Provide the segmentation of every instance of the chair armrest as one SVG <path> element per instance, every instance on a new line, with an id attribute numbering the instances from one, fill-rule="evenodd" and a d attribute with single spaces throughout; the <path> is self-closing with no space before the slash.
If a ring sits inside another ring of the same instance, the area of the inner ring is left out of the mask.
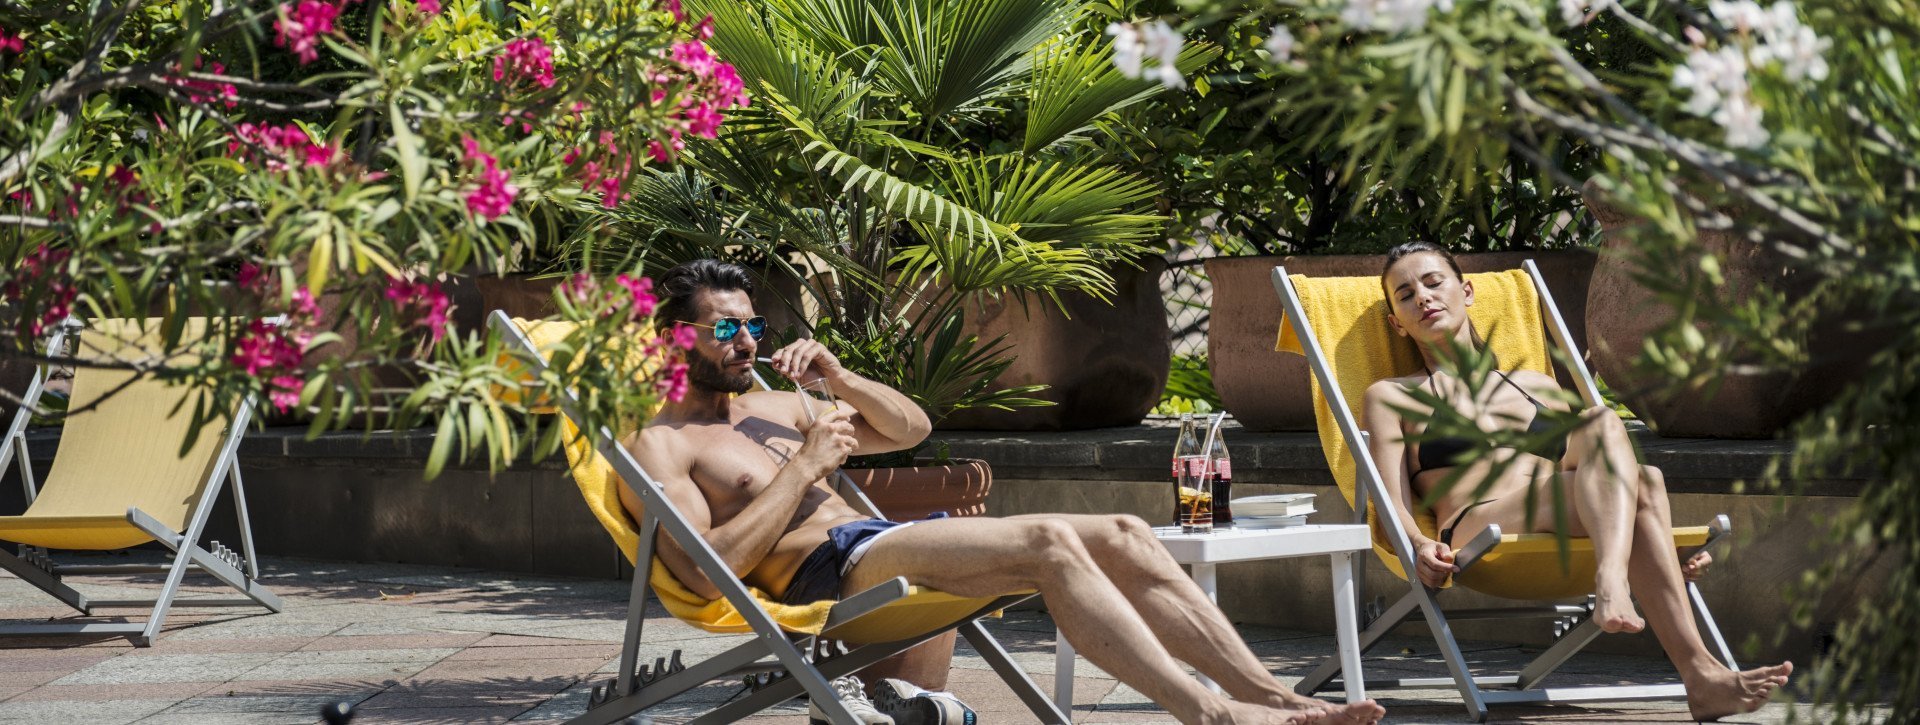
<path id="1" fill-rule="evenodd" d="M 1458 570 L 1456 574 L 1463 573 L 1501 542 L 1503 534 L 1500 526 L 1494 524 L 1489 526 L 1458 552 L 1455 557 L 1455 564 Z"/>
<path id="2" fill-rule="evenodd" d="M 849 597 L 844 598 L 832 607 L 822 631 L 829 631 L 906 596 L 909 591 L 909 585 L 904 577 L 896 577 Z"/>

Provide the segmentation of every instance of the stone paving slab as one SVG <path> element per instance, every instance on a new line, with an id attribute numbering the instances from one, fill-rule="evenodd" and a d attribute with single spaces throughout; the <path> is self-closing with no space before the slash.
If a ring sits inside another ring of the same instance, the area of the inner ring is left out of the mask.
<path id="1" fill-rule="evenodd" d="M 0 639 L 0 723 L 313 723 L 324 704 L 344 701 L 355 706 L 355 723 L 557 722 L 583 713 L 591 686 L 611 680 L 624 623 L 625 583 L 526 576 L 440 567 L 269 558 L 262 563 L 267 581 L 287 602 L 278 616 L 249 610 L 176 612 L 152 648 L 133 648 L 123 639 L 47 637 Z M 1082 659 L 1075 662 L 1075 723 L 1166 723 L 1172 718 L 1141 694 Z M 1241 624 L 1237 630 L 1282 683 L 1293 684 L 1334 651 L 1330 634 Z M 1023 723 L 1036 721 L 964 640 L 958 644 L 948 687 L 975 707 L 984 723 Z M 1492 722 L 1686 722 L 1684 705 L 1670 702 L 1496 709 Z M 1045 692 L 1052 689 L 1054 629 L 1044 611 L 1016 610 L 986 624 Z M 671 619 L 654 603 L 646 614 L 647 659 L 680 648 L 687 663 L 724 651 L 746 639 L 740 635 L 710 635 Z M 1649 683 L 1673 679 L 1673 670 L 1664 660 L 1586 654 L 1555 676 L 1567 684 Z M 1391 722 L 1468 722 L 1455 692 L 1437 689 L 1374 694 L 1389 708 Z M 1383 643 L 1366 662 L 1370 676 L 1436 675 L 1443 671 L 1430 641 L 1400 636 Z M 741 694 L 738 682 L 715 682 L 648 711 L 658 723 L 683 722 Z M 0 622 L 74 618 L 67 610 L 50 615 L 40 594 L 16 579 L 0 576 Z M 1511 645 L 1467 642 L 1468 656 L 1494 673 L 1517 670 L 1534 652 Z M 159 583 L 132 577 L 101 577 L 82 590 L 117 596 L 152 596 Z M 806 701 L 794 699 L 742 722 L 799 725 L 806 721 Z M 1732 722 L 1769 723 L 1784 720 L 1786 705 L 1779 704 Z M 114 562 L 157 558 L 136 553 Z"/>

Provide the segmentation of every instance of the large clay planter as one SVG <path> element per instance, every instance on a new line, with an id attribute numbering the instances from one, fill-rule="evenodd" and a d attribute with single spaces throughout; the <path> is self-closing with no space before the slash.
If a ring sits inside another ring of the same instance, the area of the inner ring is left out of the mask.
<path id="1" fill-rule="evenodd" d="M 1378 277 L 1382 272 L 1386 255 L 1305 255 L 1291 256 L 1222 257 L 1206 260 L 1206 271 L 1212 286 L 1212 310 L 1208 333 L 1208 356 L 1214 386 L 1224 406 L 1244 428 L 1257 431 L 1309 431 L 1315 428 L 1308 369 L 1303 357 L 1273 350 L 1282 318 L 1281 304 L 1270 279 L 1275 265 L 1285 266 L 1289 274 Z M 1572 329 L 1576 343 L 1584 347 L 1588 281 L 1594 269 L 1596 254 L 1587 250 L 1457 254 L 1457 260 L 1467 274 L 1519 268 L 1524 260 L 1533 259 L 1540 267 L 1556 303 Z"/>
<path id="2" fill-rule="evenodd" d="M 977 459 L 953 459 L 948 465 L 920 465 L 912 467 L 866 469 L 844 469 L 846 473 L 890 520 L 915 521 L 941 511 L 950 516 L 974 516 L 983 514 L 992 483 L 990 466 L 984 461 Z"/>
<path id="3" fill-rule="evenodd" d="M 1823 361 L 1800 374 L 1727 371 L 1720 376 L 1717 391 L 1678 389 L 1662 380 L 1642 378 L 1633 367 L 1644 340 L 1673 318 L 1673 311 L 1633 279 L 1632 243 L 1621 232 L 1641 221 L 1609 203 L 1593 182 L 1582 188 L 1586 204 L 1603 226 L 1602 255 L 1595 268 L 1586 312 L 1593 367 L 1625 404 L 1664 437 L 1771 438 L 1791 422 L 1832 399 L 1846 383 L 1864 373 L 1868 357 L 1877 349 L 1870 334 L 1845 332 L 1839 318 L 1816 326 L 1810 345 Z M 1762 287 L 1796 295 L 1810 288 L 1813 280 L 1771 249 L 1739 239 L 1729 232 L 1701 230 L 1697 240 L 1703 248 L 1721 255 L 1725 297 L 1738 301 Z"/>
<path id="4" fill-rule="evenodd" d="M 1056 405 L 1012 410 L 978 409 L 955 412 L 937 426 L 947 430 L 1074 430 L 1137 424 L 1158 402 L 1169 375 L 1171 353 L 1168 326 L 1159 283 L 1166 262 L 1156 256 L 1141 260 L 1143 269 L 1122 268 L 1114 271 L 1117 290 L 1110 303 L 1083 294 L 1063 294 L 1060 299 L 1068 314 L 1064 316 L 1050 300 L 1001 298 L 966 307 L 968 329 L 986 342 L 1004 333 L 1015 361 L 994 383 L 1001 388 L 1033 384 L 1050 386 L 1034 396 Z"/>

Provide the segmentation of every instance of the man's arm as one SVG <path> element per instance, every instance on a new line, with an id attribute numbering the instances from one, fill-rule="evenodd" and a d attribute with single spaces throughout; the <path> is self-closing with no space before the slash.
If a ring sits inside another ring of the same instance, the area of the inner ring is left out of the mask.
<path id="1" fill-rule="evenodd" d="M 671 501 L 735 576 L 743 576 L 755 568 L 779 540 L 810 487 L 838 467 L 855 446 L 854 430 L 843 411 L 829 411 L 807 430 L 807 440 L 767 486 L 736 516 L 721 526 L 712 527 L 710 509 L 696 483 L 691 479 L 691 463 L 684 459 L 675 462 L 663 445 L 649 445 L 645 434 L 629 449 L 643 468 L 654 474 Z M 656 540 L 656 553 L 672 573 L 691 592 L 710 600 L 722 598 L 720 590 L 676 541 L 662 530 Z M 637 521 L 638 503 L 624 486 L 620 498 Z"/>
<path id="2" fill-rule="evenodd" d="M 907 396 L 891 388 L 863 377 L 845 368 L 823 345 L 812 339 L 802 339 L 772 354 L 771 358 L 774 369 L 791 378 L 806 380 L 816 376 L 826 378 L 836 397 L 856 410 L 859 414 L 852 419 L 859 442 L 854 454 L 882 453 L 913 448 L 931 433 L 931 423 L 924 411 Z"/>

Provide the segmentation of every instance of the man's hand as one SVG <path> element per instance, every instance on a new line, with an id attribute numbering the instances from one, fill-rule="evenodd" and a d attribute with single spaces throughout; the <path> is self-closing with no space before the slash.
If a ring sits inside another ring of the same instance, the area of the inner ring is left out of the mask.
<path id="1" fill-rule="evenodd" d="M 1414 544 L 1418 578 L 1427 586 L 1436 588 L 1442 586 L 1457 569 L 1454 563 L 1454 554 L 1448 545 L 1438 541 L 1426 540 Z"/>
<path id="2" fill-rule="evenodd" d="M 810 339 L 801 339 L 775 352 L 770 355 L 770 366 L 776 371 L 790 379 L 800 382 L 806 382 L 824 377 L 834 384 L 839 383 L 846 372 L 839 360 L 818 341 Z"/>
<path id="3" fill-rule="evenodd" d="M 858 445 L 854 425 L 848 419 L 848 407 L 837 407 L 821 414 L 806 430 L 806 439 L 793 459 L 795 464 L 810 467 L 803 470 L 808 484 L 823 478 L 841 466 Z"/>

